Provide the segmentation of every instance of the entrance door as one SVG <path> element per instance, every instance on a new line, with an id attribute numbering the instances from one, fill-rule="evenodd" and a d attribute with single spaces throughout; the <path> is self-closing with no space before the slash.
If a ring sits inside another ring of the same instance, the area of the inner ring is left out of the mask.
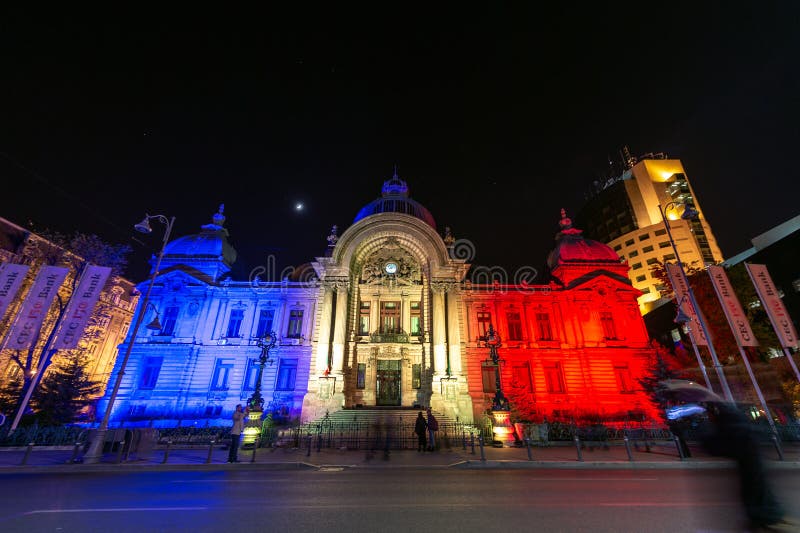
<path id="1" fill-rule="evenodd" d="M 376 403 L 380 406 L 399 406 L 401 403 L 400 386 L 400 360 L 377 360 L 377 366 Z"/>

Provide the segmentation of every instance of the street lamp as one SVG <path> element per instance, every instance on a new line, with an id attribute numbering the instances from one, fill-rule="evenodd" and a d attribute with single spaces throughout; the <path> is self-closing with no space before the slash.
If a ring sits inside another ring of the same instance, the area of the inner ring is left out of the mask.
<path id="1" fill-rule="evenodd" d="M 257 344 L 261 349 L 261 353 L 258 361 L 259 365 L 255 385 L 254 391 L 248 400 L 248 405 L 249 411 L 247 417 L 247 423 L 244 429 L 243 445 L 255 445 L 260 435 L 260 427 L 263 410 L 264 400 L 261 394 L 261 383 L 265 364 L 269 363 L 271 365 L 274 361 L 269 358 L 269 352 L 275 347 L 277 340 L 277 336 L 274 331 L 270 331 L 257 340 Z"/>
<path id="2" fill-rule="evenodd" d="M 501 339 L 490 322 L 486 336 L 484 338 L 485 345 L 489 348 L 489 353 L 495 372 L 495 386 L 496 390 L 492 405 L 492 409 L 494 444 L 501 446 L 506 443 L 511 443 L 517 440 L 514 431 L 510 418 L 510 405 L 502 390 L 500 370 L 500 361 L 497 349 L 501 346 Z"/>
<path id="3" fill-rule="evenodd" d="M 251 411 L 263 411 L 264 400 L 261 395 L 261 383 L 264 367 L 266 363 L 272 364 L 274 362 L 269 357 L 270 350 L 274 348 L 276 344 L 276 333 L 273 331 L 266 334 L 257 340 L 257 344 L 261 349 L 261 353 L 259 357 L 259 365 L 254 392 L 248 400 L 248 406 Z"/>
<path id="4" fill-rule="evenodd" d="M 99 461 L 102 455 L 105 438 L 107 432 L 110 415 L 124 376 L 126 366 L 130 356 L 141 324 L 148 309 L 148 305 L 152 306 L 149 301 L 155 280 L 158 275 L 161 262 L 175 221 L 175 217 L 168 218 L 163 215 L 146 215 L 142 221 L 133 227 L 141 233 L 149 234 L 153 231 L 150 225 L 150 220 L 154 219 L 162 223 L 166 226 L 165 232 L 162 240 L 162 244 L 141 305 L 139 314 L 137 315 L 121 365 L 101 423 L 87 452 L 84 457 L 84 463 L 95 463 Z M 160 325 L 158 321 L 158 314 L 156 311 L 156 319 L 145 326 L 149 328 L 156 326 L 160 329 Z"/>
<path id="5" fill-rule="evenodd" d="M 495 369 L 495 380 L 496 390 L 492 408 L 493 411 L 504 410 L 508 410 L 508 401 L 503 394 L 500 373 L 500 361 L 497 349 L 501 346 L 500 336 L 494 329 L 492 324 L 490 323 L 487 333 L 484 339 L 485 345 L 489 348 L 490 358 Z"/>
<path id="6" fill-rule="evenodd" d="M 674 208 L 680 205 L 684 207 L 681 219 L 686 220 L 690 220 L 696 218 L 700 213 L 690 204 L 678 202 L 670 202 L 664 206 L 658 205 L 661 216 L 671 245 L 675 255 L 675 259 L 686 287 L 687 294 L 689 298 L 690 303 L 694 310 L 700 327 L 707 342 L 713 365 L 723 390 L 724 395 L 727 401 L 732 402 L 734 401 L 731 391 L 722 367 L 717 356 L 708 328 L 690 284 L 671 231 L 670 223 L 666 216 L 666 211 Z"/>
<path id="7" fill-rule="evenodd" d="M 683 304 L 688 296 L 684 295 L 678 303 L 677 307 L 678 307 L 676 316 L 674 322 L 680 326 L 684 326 L 691 337 L 691 327 L 690 323 L 693 319 L 683 311 Z M 696 343 L 691 342 L 696 357 L 706 385 L 709 390 L 713 390 L 706 368 Z"/>

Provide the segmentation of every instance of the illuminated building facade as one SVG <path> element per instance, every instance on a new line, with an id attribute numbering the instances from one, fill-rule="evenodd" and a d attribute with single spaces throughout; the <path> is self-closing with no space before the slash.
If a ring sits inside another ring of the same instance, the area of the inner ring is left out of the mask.
<path id="1" fill-rule="evenodd" d="M 681 220 L 682 206 L 666 212 L 678 251 L 685 265 L 698 267 L 721 262 L 723 257 L 680 160 L 667 158 L 664 154 L 648 154 L 638 161 L 628 156 L 622 174 L 597 185 L 597 189 L 577 215 L 575 220 L 587 231 L 587 236 L 611 246 L 630 266 L 630 278 L 634 286 L 643 293 L 638 300 L 641 313 L 645 314 L 660 297 L 659 281 L 651 275 L 650 267 L 657 262 L 669 262 L 675 259 L 659 209 L 659 205 L 692 203 L 700 216 L 693 220 Z"/>
<path id="2" fill-rule="evenodd" d="M 554 280 L 547 285 L 502 286 L 473 283 L 469 276 L 470 265 L 457 257 L 449 231 L 440 236 L 431 212 L 410 197 L 407 184 L 396 175 L 384 182 L 381 197 L 365 206 L 340 236 L 335 227 L 328 239 L 327 253 L 313 261 L 306 275 L 295 279 L 234 281 L 226 276 L 236 258 L 220 213 L 196 235 L 182 237 L 168 244 L 151 299 L 160 316 L 161 331 L 142 332 L 136 340 L 111 419 L 148 424 L 227 423 L 236 404 L 245 402 L 254 391 L 259 353 L 258 338 L 273 330 L 279 339 L 262 376 L 261 390 L 266 409 L 279 417 L 313 420 L 344 408 L 427 406 L 468 423 L 489 409 L 494 392 L 494 368 L 487 365 L 488 350 L 482 338 L 491 322 L 502 337 L 500 373 L 504 389 L 513 387 L 517 398 L 536 416 L 566 417 L 589 413 L 612 415 L 636 410 L 657 417 L 637 383 L 652 350 L 635 299 L 640 295 L 627 278 L 627 268 L 609 246 L 583 238 L 563 213 L 556 248 L 548 258 Z M 149 310 L 145 324 L 156 316 Z"/>
<path id="3" fill-rule="evenodd" d="M 134 284 L 125 278 L 113 276 L 100 296 L 100 302 L 94 318 L 78 346 L 88 354 L 89 364 L 87 370 L 92 380 L 100 383 L 104 389 L 116 358 L 118 347 L 127 334 L 138 298 Z M 74 278 L 74 255 L 45 238 L 0 217 L 0 263 L 5 262 L 30 265 L 25 283 L 4 317 L 0 317 L 0 341 L 4 338 L 22 298 L 42 264 L 57 264 L 73 267 L 58 294 L 66 302 L 71 294 L 71 282 Z M 14 355 L 10 350 L 2 350 L 0 354 L 0 387 L 11 381 L 18 379 L 22 368 L 10 358 Z M 51 313 L 50 318 L 44 324 L 44 334 L 40 336 L 35 349 L 34 367 L 49 332 L 55 321 L 55 313 Z M 26 359 L 23 353 L 22 360 Z"/>

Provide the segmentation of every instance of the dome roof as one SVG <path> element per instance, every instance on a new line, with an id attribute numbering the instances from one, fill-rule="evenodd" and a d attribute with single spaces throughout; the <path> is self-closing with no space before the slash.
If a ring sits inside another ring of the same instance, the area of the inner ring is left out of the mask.
<path id="1" fill-rule="evenodd" d="M 548 255 L 547 264 L 551 269 L 564 264 L 596 263 L 620 264 L 620 258 L 612 248 L 603 243 L 585 238 L 581 235 L 582 231 L 572 227 L 572 221 L 567 217 L 564 209 L 562 209 L 560 224 L 561 230 L 556 236 L 556 248 Z"/>
<path id="2" fill-rule="evenodd" d="M 206 273 L 215 279 L 223 272 L 229 271 L 232 264 L 236 262 L 237 252 L 228 241 L 228 230 L 222 226 L 225 222 L 224 205 L 220 205 L 219 211 L 213 215 L 211 223 L 201 226 L 201 233 L 180 237 L 168 243 L 165 247 L 162 265 L 165 267 L 173 265 L 186 265 Z"/>
<path id="3" fill-rule="evenodd" d="M 422 205 L 409 197 L 409 189 L 405 181 L 402 180 L 398 177 L 396 167 L 392 178 L 384 182 L 382 189 L 382 196 L 363 207 L 356 216 L 353 222 L 356 223 L 362 219 L 375 214 L 384 213 L 400 213 L 413 216 L 423 221 L 436 230 L 436 224 L 434 219 L 430 212 Z"/>

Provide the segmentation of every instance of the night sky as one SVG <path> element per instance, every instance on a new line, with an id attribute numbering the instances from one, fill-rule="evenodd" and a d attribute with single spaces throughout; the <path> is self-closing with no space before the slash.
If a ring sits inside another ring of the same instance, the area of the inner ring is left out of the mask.
<path id="1" fill-rule="evenodd" d="M 134 239 L 132 227 L 146 212 L 177 216 L 174 236 L 195 233 L 223 201 L 232 242 L 240 254 L 237 279 L 275 253 L 281 266 L 301 264 L 322 253 L 331 225 L 347 228 L 360 207 L 377 197 L 396 163 L 414 198 L 431 210 L 442 232 L 449 225 L 456 237 L 474 241 L 477 265 L 540 266 L 552 245 L 561 206 L 574 214 L 593 183 L 626 144 L 634 155 L 660 151 L 681 159 L 726 257 L 746 249 L 752 237 L 800 213 L 797 154 L 800 140 L 800 2 L 730 2 L 660 3 L 657 8 L 599 2 L 593 7 L 502 9 L 489 2 L 475 8 L 432 8 L 430 3 L 394 10 L 320 12 L 308 3 L 295 12 L 198 9 L 168 12 L 165 8 L 91 11 L 7 10 L 0 17 L 2 68 L 0 119 L 0 215 L 21 225 L 94 233 L 113 243 L 130 242 L 135 248 L 128 274 L 137 281 L 146 274 L 146 259 L 160 244 L 157 236 Z"/>

